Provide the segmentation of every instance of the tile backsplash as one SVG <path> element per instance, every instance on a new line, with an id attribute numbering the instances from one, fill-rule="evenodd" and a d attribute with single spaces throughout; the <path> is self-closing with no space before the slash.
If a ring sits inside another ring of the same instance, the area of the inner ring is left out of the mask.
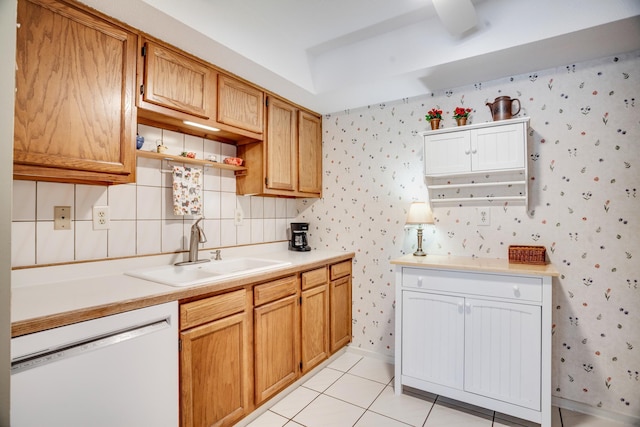
<path id="1" fill-rule="evenodd" d="M 172 175 L 169 171 L 172 166 L 180 163 L 138 157 L 136 184 L 101 186 L 14 180 L 13 186 L 12 249 L 12 266 L 16 267 L 175 252 L 187 250 L 190 228 L 197 216 L 174 216 L 172 202 Z M 200 248 L 214 248 L 286 240 L 288 224 L 297 214 L 296 199 L 274 198 L 236 195 L 236 185 L 234 172 L 206 166 L 203 176 L 203 196 L 204 230 L 208 240 Z M 236 155 L 236 146 L 143 125 L 138 125 L 138 133 L 146 139 L 141 150 L 154 150 L 159 140 L 168 148 L 168 154 L 178 154 L 183 151 L 194 151 L 200 160 L 214 155 L 219 160 Z M 53 214 L 54 206 L 72 206 L 71 230 L 54 230 Z M 93 206 L 109 206 L 110 225 L 108 230 L 93 230 L 92 216 Z M 241 210 L 244 218 L 241 225 L 236 226 L 234 220 L 237 208 Z"/>

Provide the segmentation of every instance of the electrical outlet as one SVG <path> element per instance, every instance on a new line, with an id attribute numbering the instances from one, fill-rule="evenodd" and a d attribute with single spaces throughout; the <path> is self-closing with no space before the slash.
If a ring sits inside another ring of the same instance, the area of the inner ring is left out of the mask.
<path id="1" fill-rule="evenodd" d="M 242 209 L 238 208 L 235 210 L 234 223 L 237 226 L 241 226 L 243 223 L 244 215 Z"/>
<path id="2" fill-rule="evenodd" d="M 71 230 L 71 206 L 54 206 L 54 230 Z"/>
<path id="3" fill-rule="evenodd" d="M 476 209 L 477 213 L 477 225 L 480 226 L 489 226 L 491 222 L 490 208 L 478 208 Z"/>
<path id="4" fill-rule="evenodd" d="M 93 230 L 106 230 L 110 228 L 110 224 L 109 207 L 107 206 L 93 206 Z"/>

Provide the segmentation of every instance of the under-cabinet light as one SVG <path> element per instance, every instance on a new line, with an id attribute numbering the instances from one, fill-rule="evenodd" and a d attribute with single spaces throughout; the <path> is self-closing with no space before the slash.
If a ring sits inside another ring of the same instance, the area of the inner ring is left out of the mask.
<path id="1" fill-rule="evenodd" d="M 196 127 L 215 132 L 220 131 L 220 129 L 213 127 L 201 124 L 195 122 L 187 121 L 183 121 L 184 124 L 190 126 Z"/>

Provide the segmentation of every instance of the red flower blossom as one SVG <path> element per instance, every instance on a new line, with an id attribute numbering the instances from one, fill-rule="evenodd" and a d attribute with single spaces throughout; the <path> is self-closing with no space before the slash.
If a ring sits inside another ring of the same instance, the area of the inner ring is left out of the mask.
<path id="1" fill-rule="evenodd" d="M 456 106 L 453 117 L 456 119 L 460 118 L 464 118 L 468 117 L 470 112 L 473 110 L 469 108 L 457 107 Z"/>
<path id="2" fill-rule="evenodd" d="M 434 108 L 430 109 L 425 117 L 427 121 L 429 121 L 433 119 L 442 119 L 442 110 Z"/>

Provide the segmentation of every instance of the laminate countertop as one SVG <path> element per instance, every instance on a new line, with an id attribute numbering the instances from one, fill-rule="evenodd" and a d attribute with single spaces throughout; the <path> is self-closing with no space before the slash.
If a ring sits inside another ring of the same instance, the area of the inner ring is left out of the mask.
<path id="1" fill-rule="evenodd" d="M 153 305 L 207 295 L 248 285 L 268 281 L 280 277 L 351 259 L 355 256 L 353 252 L 314 250 L 307 252 L 295 252 L 286 250 L 286 245 L 276 245 L 267 252 L 257 253 L 246 249 L 222 250 L 223 256 L 231 252 L 230 258 L 252 256 L 290 262 L 288 266 L 213 283 L 186 287 L 173 287 L 125 275 L 124 272 L 143 267 L 171 264 L 182 258 L 183 254 L 113 260 L 14 270 L 12 274 L 12 337 L 18 336 Z"/>
<path id="2" fill-rule="evenodd" d="M 507 259 L 477 258 L 443 255 L 438 255 L 414 256 L 410 254 L 391 260 L 391 264 L 409 267 L 470 271 L 525 275 L 536 275 L 558 277 L 559 273 L 552 264 L 537 265 L 510 263 Z"/>

